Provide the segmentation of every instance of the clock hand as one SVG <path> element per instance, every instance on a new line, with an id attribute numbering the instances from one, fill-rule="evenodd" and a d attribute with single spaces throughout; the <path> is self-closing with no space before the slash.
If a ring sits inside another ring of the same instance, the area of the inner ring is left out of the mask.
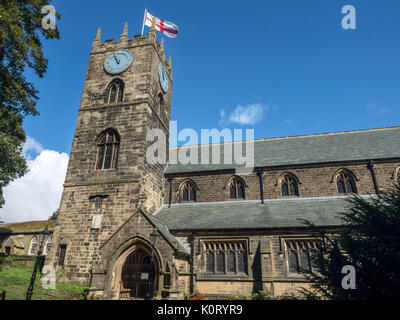
<path id="1" fill-rule="evenodd" d="M 120 62 L 120 61 L 117 57 L 114 51 L 113 53 L 114 57 L 118 65 Z"/>

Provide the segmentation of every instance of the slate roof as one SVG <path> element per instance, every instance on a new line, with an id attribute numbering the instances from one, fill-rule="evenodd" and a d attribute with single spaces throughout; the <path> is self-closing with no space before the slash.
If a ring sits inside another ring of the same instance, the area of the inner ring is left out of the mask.
<path id="1" fill-rule="evenodd" d="M 282 228 L 305 227 L 300 218 L 305 219 L 313 223 L 318 226 L 330 227 L 341 226 L 341 221 L 338 214 L 345 211 L 349 204 L 345 199 L 348 197 L 330 197 L 328 198 L 310 198 L 274 200 L 268 200 L 263 204 L 253 201 L 183 204 L 173 205 L 169 208 L 166 206 L 156 213 L 156 217 L 164 221 L 168 226 L 171 231 L 200 230 L 205 230 L 210 231 L 214 230 L 263 229 L 277 229 Z"/>
<path id="2" fill-rule="evenodd" d="M 182 253 L 187 254 L 191 253 L 190 252 L 189 248 L 186 246 L 182 239 L 178 238 L 171 234 L 165 222 L 161 221 L 160 220 L 153 216 L 149 216 L 150 218 L 156 226 L 159 232 L 160 232 L 172 243 L 176 245 L 177 245 L 177 250 Z"/>
<path id="3" fill-rule="evenodd" d="M 56 225 L 56 220 L 44 220 L 42 221 L 32 221 L 13 223 L 5 223 L 0 225 L 0 233 L 33 233 L 40 232 L 45 228 L 47 227 L 49 231 L 53 232 Z"/>
<path id="4" fill-rule="evenodd" d="M 276 166 L 348 161 L 390 158 L 400 158 L 400 150 L 397 143 L 400 139 L 400 127 L 384 128 L 354 131 L 298 136 L 266 139 L 254 141 L 254 167 L 269 167 Z M 209 164 L 169 164 L 164 173 L 168 174 L 190 172 L 219 170 L 236 168 L 237 164 L 212 164 L 210 159 Z M 170 151 L 174 149 L 179 150 L 198 148 L 199 163 L 201 155 L 201 148 L 208 148 L 211 159 L 211 145 L 197 145 L 171 148 Z M 221 163 L 223 162 L 224 144 L 220 144 L 220 155 Z"/>
<path id="5" fill-rule="evenodd" d="M 25 247 L 22 241 L 14 236 L 11 236 L 10 238 L 13 242 L 15 246 L 22 249 L 25 248 Z"/>

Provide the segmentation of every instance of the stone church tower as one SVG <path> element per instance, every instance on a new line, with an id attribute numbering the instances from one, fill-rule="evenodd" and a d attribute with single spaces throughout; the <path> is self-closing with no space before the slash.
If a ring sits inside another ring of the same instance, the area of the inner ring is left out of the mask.
<path id="1" fill-rule="evenodd" d="M 165 165 L 149 165 L 146 160 L 146 150 L 154 141 L 146 142 L 146 135 L 150 129 L 161 129 L 165 134 L 167 147 L 171 105 L 172 77 L 171 60 L 166 63 L 163 40 L 159 46 L 154 26 L 145 37 L 138 35 L 128 39 L 128 27 L 126 23 L 124 30 L 118 41 L 108 40 L 102 43 L 100 39 L 102 29 L 99 29 L 91 49 L 84 86 L 64 187 L 52 248 L 45 263 L 56 266 L 57 281 L 86 284 L 93 280 L 94 270 L 100 268 L 98 274 L 106 276 L 108 264 L 115 252 L 136 236 L 140 238 L 144 248 L 148 244 L 149 232 L 164 227 L 154 228 L 157 223 L 150 215 L 162 205 L 164 193 L 164 173 Z M 173 257 L 166 257 L 157 256 L 160 261 L 157 267 L 159 272 L 165 269 L 165 261 L 172 261 Z M 167 249 L 163 252 L 175 252 L 178 246 L 174 238 Z M 125 226 L 134 217 L 136 226 Z M 104 282 L 103 278 L 98 280 L 100 287 Z M 143 255 L 149 254 L 149 245 Z M 170 236 L 162 234 L 163 238 Z"/>

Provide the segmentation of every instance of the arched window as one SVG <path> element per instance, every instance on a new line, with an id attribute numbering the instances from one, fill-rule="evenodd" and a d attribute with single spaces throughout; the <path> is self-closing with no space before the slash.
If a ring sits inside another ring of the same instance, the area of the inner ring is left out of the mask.
<path id="1" fill-rule="evenodd" d="M 400 167 L 399 167 L 395 170 L 395 174 L 394 175 L 398 185 L 400 188 Z"/>
<path id="2" fill-rule="evenodd" d="M 350 172 L 343 170 L 337 174 L 336 180 L 338 191 L 338 193 L 357 193 L 357 191 L 354 177 L 353 176 Z"/>
<path id="3" fill-rule="evenodd" d="M 30 243 L 29 252 L 28 250 L 28 255 L 34 255 L 36 253 L 37 243 L 37 237 L 35 236 L 33 236 L 31 241 Z"/>
<path id="4" fill-rule="evenodd" d="M 159 92 L 158 98 L 158 102 L 159 108 L 158 112 L 161 113 L 162 110 L 164 110 L 164 104 L 165 106 L 163 95 L 160 93 Z"/>
<path id="5" fill-rule="evenodd" d="M 112 129 L 108 129 L 99 136 L 97 143 L 97 151 L 96 170 L 108 169 L 112 168 L 116 168 L 117 161 L 119 148 L 119 141 L 120 141 L 118 133 Z"/>
<path id="6" fill-rule="evenodd" d="M 298 187 L 298 183 L 295 177 L 294 177 L 290 175 L 285 175 L 281 181 L 281 184 L 282 196 L 299 196 Z"/>
<path id="7" fill-rule="evenodd" d="M 230 193 L 230 198 L 233 199 L 244 199 L 245 197 L 245 187 L 243 181 L 237 178 L 233 178 L 229 185 Z"/>
<path id="8" fill-rule="evenodd" d="M 122 102 L 123 99 L 124 85 L 123 81 L 119 79 L 114 79 L 108 86 L 106 92 L 105 99 L 105 103 L 112 104 L 110 103 Z"/>
<path id="9" fill-rule="evenodd" d="M 190 181 L 186 181 L 182 186 L 180 190 L 180 202 L 195 202 L 196 200 L 196 188 L 194 184 Z"/>
<path id="10" fill-rule="evenodd" d="M 51 247 L 51 237 L 47 237 L 45 241 L 43 251 L 43 255 L 47 255 L 47 254 L 49 251 Z"/>

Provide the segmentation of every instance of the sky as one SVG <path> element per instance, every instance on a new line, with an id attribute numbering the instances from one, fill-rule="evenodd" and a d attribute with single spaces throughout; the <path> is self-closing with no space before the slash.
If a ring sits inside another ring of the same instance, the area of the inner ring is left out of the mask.
<path id="1" fill-rule="evenodd" d="M 43 40 L 44 55 L 49 59 L 48 72 L 41 79 L 27 69 L 26 76 L 40 92 L 37 106 L 40 116 L 26 118 L 24 125 L 28 138 L 24 151 L 28 159 L 30 172 L 4 189 L 6 204 L 0 211 L 0 219 L 8 222 L 41 219 L 46 219 L 58 208 L 76 122 L 92 40 L 95 38 L 98 27 L 102 28 L 101 41 L 120 38 L 125 21 L 129 24 L 129 38 L 141 32 L 145 7 L 155 16 L 172 22 L 179 26 L 179 33 L 176 39 L 165 38 L 166 55 L 172 57 L 173 77 L 172 120 L 177 121 L 179 130 L 190 128 L 200 133 L 200 129 L 247 128 L 254 129 L 255 139 L 275 137 L 374 128 L 399 125 L 400 116 L 400 40 L 400 2 L 395 0 L 326 0 L 198 1 L 148 1 L 57 0 L 52 3 L 62 17 L 57 23 L 62 40 Z M 353 5 L 356 11 L 356 29 L 342 29 L 342 20 L 346 15 L 341 12 L 344 5 Z M 158 32 L 158 40 L 164 37 Z"/>

